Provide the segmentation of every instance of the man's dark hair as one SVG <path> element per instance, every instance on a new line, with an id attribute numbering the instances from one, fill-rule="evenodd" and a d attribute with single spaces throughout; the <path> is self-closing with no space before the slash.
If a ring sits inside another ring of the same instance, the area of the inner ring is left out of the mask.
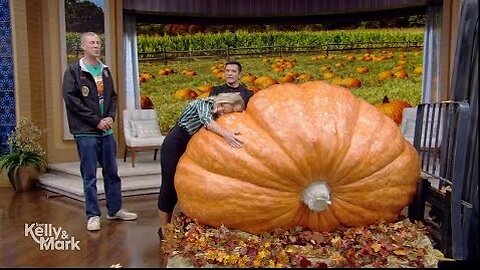
<path id="1" fill-rule="evenodd" d="M 237 61 L 228 61 L 225 63 L 225 67 L 228 65 L 237 65 L 239 70 L 239 74 L 242 70 L 242 67 L 240 63 Z"/>

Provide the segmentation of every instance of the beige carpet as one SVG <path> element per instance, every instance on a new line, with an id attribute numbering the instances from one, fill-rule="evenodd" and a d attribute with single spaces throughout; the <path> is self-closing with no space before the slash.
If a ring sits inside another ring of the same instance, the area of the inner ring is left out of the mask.
<path id="1" fill-rule="evenodd" d="M 161 172 L 159 158 L 153 161 L 153 151 L 139 153 L 135 166 L 133 168 L 129 157 L 125 163 L 122 158 L 117 160 L 119 176 L 122 180 L 122 196 L 129 196 L 150 194 L 154 194 L 159 192 L 161 181 Z M 68 197 L 80 201 L 84 201 L 84 195 L 82 181 L 79 166 L 79 162 L 69 162 L 67 163 L 60 163 L 50 164 L 50 170 L 39 178 L 38 187 L 50 191 L 59 195 Z M 101 168 L 97 168 L 97 191 L 100 199 L 105 199 L 104 184 Z"/>

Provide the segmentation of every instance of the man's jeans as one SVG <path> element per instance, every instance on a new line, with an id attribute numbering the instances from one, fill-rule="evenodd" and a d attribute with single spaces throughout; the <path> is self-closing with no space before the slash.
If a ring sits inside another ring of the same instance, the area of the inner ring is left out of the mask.
<path id="1" fill-rule="evenodd" d="M 97 168 L 97 161 L 101 165 L 102 170 L 108 215 L 112 216 L 120 209 L 122 204 L 121 189 L 121 180 L 118 175 L 116 159 L 116 143 L 113 135 L 108 135 L 103 137 L 83 136 L 76 136 L 75 140 L 77 147 L 78 154 L 80 158 L 80 169 L 83 182 L 87 219 L 93 216 L 101 216 L 97 194 L 97 180 L 96 176 Z"/>

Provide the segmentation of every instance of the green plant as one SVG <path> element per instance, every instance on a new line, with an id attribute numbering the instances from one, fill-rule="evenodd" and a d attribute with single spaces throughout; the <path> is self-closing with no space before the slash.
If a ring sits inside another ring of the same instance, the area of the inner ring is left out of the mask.
<path id="1" fill-rule="evenodd" d="M 17 191 L 19 186 L 17 172 L 21 167 L 32 166 L 39 170 L 46 168 L 48 164 L 45 152 L 39 142 L 40 137 L 46 132 L 38 128 L 30 119 L 22 118 L 14 129 L 9 135 L 8 140 L 9 151 L 6 155 L 0 156 L 0 170 L 4 170 L 8 174 L 11 185 Z"/>

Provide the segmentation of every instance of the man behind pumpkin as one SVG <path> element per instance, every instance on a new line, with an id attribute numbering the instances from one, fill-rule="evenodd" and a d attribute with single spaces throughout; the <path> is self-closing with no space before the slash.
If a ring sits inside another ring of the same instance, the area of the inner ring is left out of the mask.
<path id="1" fill-rule="evenodd" d="M 247 89 L 240 81 L 240 79 L 242 68 L 241 64 L 237 61 L 229 61 L 225 63 L 224 70 L 225 84 L 220 85 L 214 87 L 210 93 L 210 96 L 215 96 L 221 93 L 239 93 L 244 101 L 246 107 L 247 106 L 249 99 L 253 96 L 253 92 Z"/>

